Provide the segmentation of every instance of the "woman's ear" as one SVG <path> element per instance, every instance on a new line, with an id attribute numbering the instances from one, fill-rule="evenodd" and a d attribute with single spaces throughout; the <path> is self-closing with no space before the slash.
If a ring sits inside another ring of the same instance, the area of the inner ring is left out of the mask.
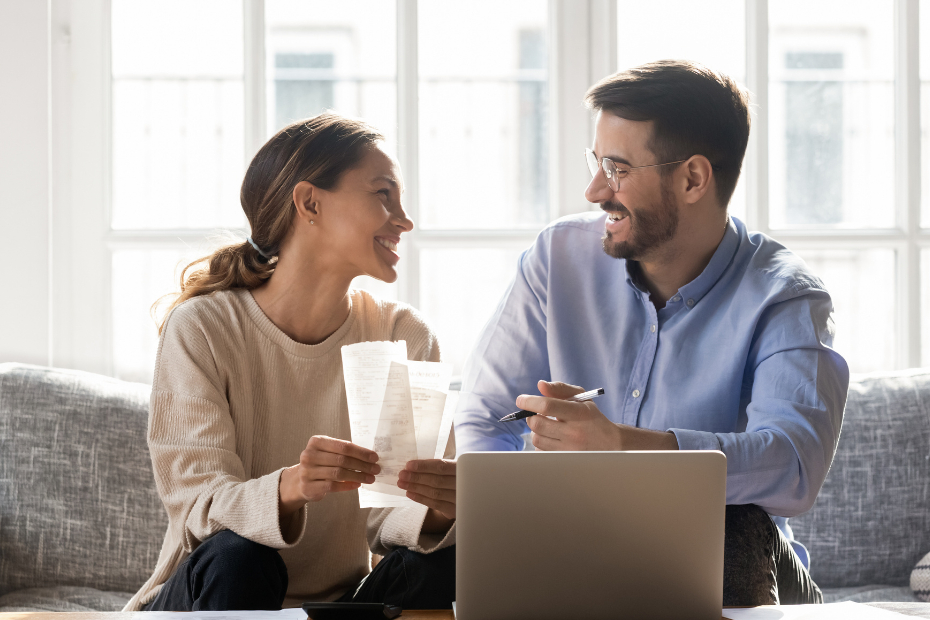
<path id="1" fill-rule="evenodd" d="M 307 223 L 313 224 L 319 213 L 319 199 L 320 190 L 308 181 L 300 181 L 294 188 L 292 195 L 293 203 L 295 207 L 297 218 Z"/>

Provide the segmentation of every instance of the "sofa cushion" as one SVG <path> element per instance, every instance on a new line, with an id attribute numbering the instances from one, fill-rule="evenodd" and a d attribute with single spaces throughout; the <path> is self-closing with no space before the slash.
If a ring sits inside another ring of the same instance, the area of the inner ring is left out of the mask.
<path id="1" fill-rule="evenodd" d="M 155 488 L 145 436 L 150 388 L 93 374 L 17 364 L 0 364 L 0 595 L 26 588 L 54 586 L 79 586 L 107 591 L 134 592 L 152 574 L 168 520 Z"/>
<path id="2" fill-rule="evenodd" d="M 919 602 L 908 587 L 880 585 L 870 585 L 850 588 L 823 588 L 824 603 L 832 603 L 848 601 L 861 603 L 874 602 Z"/>
<path id="3" fill-rule="evenodd" d="M 32 588 L 15 591 L 0 597 L 0 612 L 82 612 L 105 611 L 120 611 L 131 598 L 132 593 L 110 592 L 81 587 L 59 586 L 60 587 Z"/>
<path id="4" fill-rule="evenodd" d="M 811 575 L 822 588 L 864 586 L 870 584 L 908 585 L 910 573 L 916 563 L 930 548 L 930 387 L 930 369 L 857 376 L 851 381 L 845 417 L 835 459 L 813 509 L 808 513 L 790 521 L 795 537 L 809 548 L 811 559 Z"/>

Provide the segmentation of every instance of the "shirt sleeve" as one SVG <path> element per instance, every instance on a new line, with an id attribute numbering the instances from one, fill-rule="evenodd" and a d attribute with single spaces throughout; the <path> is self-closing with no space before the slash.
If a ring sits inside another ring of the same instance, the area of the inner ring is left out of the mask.
<path id="1" fill-rule="evenodd" d="M 395 508 L 371 508 L 367 522 L 367 538 L 372 553 L 385 555 L 395 548 L 404 547 L 420 553 L 430 553 L 455 544 L 455 524 L 444 535 L 423 534 L 421 530 L 428 508 L 422 504 L 411 507 Z M 434 334 L 419 314 L 412 309 L 407 309 L 398 318 L 392 336 L 393 340 L 406 340 L 408 347 L 408 358 L 412 360 L 438 362 L 441 356 L 438 342 Z M 449 440 L 454 449 L 454 437 Z"/>
<path id="2" fill-rule="evenodd" d="M 462 389 L 455 419 L 456 440 L 459 454 L 477 451 L 518 451 L 524 448 L 523 434 L 530 432 L 524 420 L 501 423 L 500 418 L 515 411 L 515 398 L 521 394 L 538 394 L 537 381 L 551 379 L 548 358 L 546 304 L 548 278 L 549 230 L 540 234 L 535 244 L 520 257 L 514 279 L 482 332 L 465 368 Z"/>
<path id="3" fill-rule="evenodd" d="M 235 428 L 207 338 L 198 324 L 195 308 L 181 306 L 173 312 L 165 326 L 159 349 L 149 415 L 148 441 L 157 489 L 169 515 L 170 527 L 175 528 L 186 552 L 190 553 L 205 539 L 226 528 L 252 541 L 277 549 L 292 547 L 298 543 L 306 525 L 307 514 L 305 507 L 288 521 L 282 532 L 279 516 L 279 486 L 282 469 L 252 480 L 248 478 L 235 448 Z"/>
<path id="4" fill-rule="evenodd" d="M 727 456 L 727 504 L 757 504 L 772 515 L 789 517 L 804 513 L 812 507 L 831 465 L 839 437 L 847 394 L 849 371 L 845 361 L 833 348 L 832 302 L 824 290 L 810 292 L 772 305 L 762 313 L 751 349 L 744 387 L 750 398 L 746 406 L 746 427 L 744 432 L 718 433 L 673 428 L 681 450 L 720 450 Z"/>

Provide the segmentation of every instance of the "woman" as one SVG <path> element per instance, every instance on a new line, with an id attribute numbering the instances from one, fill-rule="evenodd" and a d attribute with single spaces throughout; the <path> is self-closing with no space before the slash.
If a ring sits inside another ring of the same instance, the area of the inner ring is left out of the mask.
<path id="1" fill-rule="evenodd" d="M 253 233 L 246 242 L 228 246 L 186 267 L 181 292 L 163 322 L 152 392 L 148 437 L 158 491 L 168 512 L 169 526 L 154 574 L 128 604 L 126 610 L 274 609 L 311 600 L 383 601 L 408 607 L 449 607 L 454 593 L 454 463 L 411 460 L 398 483 L 420 507 L 399 509 L 359 509 L 356 490 L 379 472 L 376 453 L 351 443 L 342 372 L 341 346 L 361 341 L 406 340 L 410 359 L 439 361 L 439 347 L 433 334 L 414 309 L 349 288 L 354 277 L 364 274 L 393 283 L 401 236 L 414 227 L 401 205 L 402 183 L 397 165 L 380 147 L 381 135 L 364 123 L 327 113 L 284 128 L 257 152 L 246 173 L 240 199 Z M 390 554 L 359 587 L 369 570 L 369 547 L 375 554 Z"/>

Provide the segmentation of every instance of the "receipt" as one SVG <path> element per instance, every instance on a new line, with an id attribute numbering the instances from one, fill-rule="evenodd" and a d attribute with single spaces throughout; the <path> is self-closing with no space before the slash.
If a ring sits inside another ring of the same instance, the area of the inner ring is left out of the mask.
<path id="1" fill-rule="evenodd" d="M 408 460 L 441 458 L 451 431 L 456 398 L 450 398 L 448 388 L 452 370 L 451 364 L 407 360 L 406 342 L 365 342 L 342 347 L 343 368 L 349 413 L 352 442 L 378 453 L 381 472 L 373 484 L 363 486 L 358 490 L 360 507 L 416 506 L 397 485 L 398 474 Z"/>

